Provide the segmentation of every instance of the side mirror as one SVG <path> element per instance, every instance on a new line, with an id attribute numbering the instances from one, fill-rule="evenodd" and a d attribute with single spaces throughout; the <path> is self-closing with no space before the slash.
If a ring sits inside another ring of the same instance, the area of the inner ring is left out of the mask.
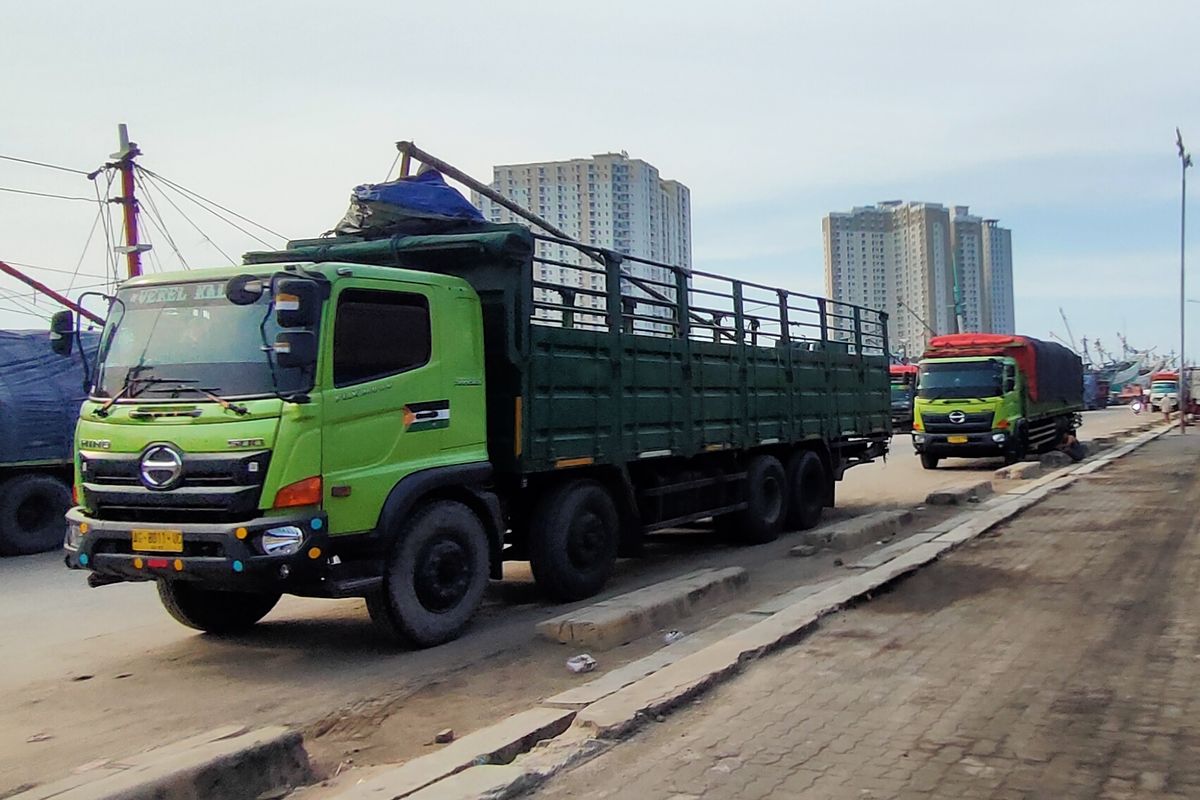
<path id="1" fill-rule="evenodd" d="M 240 275 L 228 280 L 225 287 L 225 298 L 234 305 L 250 305 L 258 301 L 266 287 L 263 279 L 249 275 Z"/>
<path id="2" fill-rule="evenodd" d="M 69 310 L 63 310 L 52 315 L 50 329 L 50 342 L 52 351 L 61 356 L 67 356 L 71 354 L 75 338 L 75 323 L 73 313 Z"/>
<path id="3" fill-rule="evenodd" d="M 323 297 L 321 287 L 314 281 L 298 278 L 282 278 L 276 281 L 274 289 L 274 305 L 277 323 L 282 328 L 309 328 L 315 326 L 319 320 Z"/>
<path id="4" fill-rule="evenodd" d="M 306 368 L 315 366 L 317 359 L 317 337 L 312 331 L 286 331 L 278 334 L 272 348 L 276 362 L 281 368 Z"/>

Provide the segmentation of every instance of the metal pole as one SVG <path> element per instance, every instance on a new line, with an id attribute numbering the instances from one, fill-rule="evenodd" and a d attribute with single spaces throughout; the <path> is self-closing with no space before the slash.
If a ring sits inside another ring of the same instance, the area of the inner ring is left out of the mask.
<path id="1" fill-rule="evenodd" d="M 1180 344 L 1178 396 L 1180 409 L 1180 433 L 1186 433 L 1186 418 L 1188 386 L 1185 377 L 1186 364 L 1185 355 L 1185 276 L 1186 212 L 1186 180 L 1187 170 L 1191 165 L 1191 156 L 1185 149 L 1180 131 L 1177 127 L 1177 143 L 1179 156 L 1181 160 L 1181 218 L 1180 241 Z"/>
<path id="2" fill-rule="evenodd" d="M 115 166 L 121 172 L 122 186 L 122 197 L 117 201 L 122 204 L 124 224 L 125 245 L 116 249 L 126 255 L 128 277 L 133 278 L 142 274 L 141 253 L 149 249 L 149 245 L 144 245 L 139 242 L 138 220 L 138 208 L 135 193 L 136 189 L 134 158 L 141 153 L 135 142 L 130 142 L 126 124 L 120 123 L 119 128 L 120 150 L 110 156 L 116 160 Z"/>
<path id="3" fill-rule="evenodd" d="M 104 320 L 73 302 L 63 295 L 51 289 L 45 285 L 14 267 L 0 260 L 0 271 L 5 273 L 15 278 L 73 311 L 97 324 L 104 325 Z"/>

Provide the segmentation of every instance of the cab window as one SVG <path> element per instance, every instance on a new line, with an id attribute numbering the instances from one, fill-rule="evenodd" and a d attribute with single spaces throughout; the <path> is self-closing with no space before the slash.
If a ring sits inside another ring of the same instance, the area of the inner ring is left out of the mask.
<path id="1" fill-rule="evenodd" d="M 427 298 L 418 294 L 357 289 L 347 289 L 341 293 L 337 304 L 334 329 L 333 364 L 334 385 L 339 388 L 396 374 L 417 368 L 429 362 L 431 354 L 431 325 Z"/>

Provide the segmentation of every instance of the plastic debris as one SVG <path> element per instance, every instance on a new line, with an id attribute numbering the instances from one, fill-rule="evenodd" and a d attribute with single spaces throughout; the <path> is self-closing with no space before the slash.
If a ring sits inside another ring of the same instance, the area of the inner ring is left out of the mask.
<path id="1" fill-rule="evenodd" d="M 569 670 L 575 673 L 582 673 L 589 672 L 595 669 L 598 663 L 593 657 L 588 654 L 584 653 L 572 657 L 567 660 L 566 665 Z"/>
<path id="2" fill-rule="evenodd" d="M 444 744 L 452 742 L 455 738 L 455 733 L 453 729 L 448 728 L 438 732 L 435 736 L 435 743 Z"/>
<path id="3" fill-rule="evenodd" d="M 671 630 L 664 634 L 663 639 L 664 644 L 669 645 L 674 643 L 684 638 L 686 634 L 678 630 Z"/>

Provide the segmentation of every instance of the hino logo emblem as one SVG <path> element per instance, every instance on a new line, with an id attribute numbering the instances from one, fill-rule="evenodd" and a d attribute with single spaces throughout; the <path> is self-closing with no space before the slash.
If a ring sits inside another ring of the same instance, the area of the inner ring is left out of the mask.
<path id="1" fill-rule="evenodd" d="M 183 470 L 182 457 L 178 450 L 168 445 L 154 445 L 144 452 L 140 461 L 140 475 L 142 483 L 148 488 L 155 490 L 163 490 L 171 488 L 181 479 Z"/>
<path id="2" fill-rule="evenodd" d="M 966 415 L 961 411 L 952 411 L 948 416 L 949 422 L 956 424 L 961 424 L 966 420 Z"/>

